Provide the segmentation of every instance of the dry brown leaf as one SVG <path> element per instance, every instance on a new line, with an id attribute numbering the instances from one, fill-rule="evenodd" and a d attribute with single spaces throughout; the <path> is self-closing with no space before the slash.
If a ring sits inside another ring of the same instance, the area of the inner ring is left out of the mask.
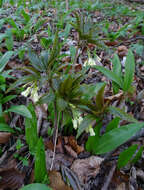
<path id="1" fill-rule="evenodd" d="M 11 137 L 11 133 L 5 132 L 0 132 L 0 144 L 4 144 L 8 142 L 10 137 Z"/>
<path id="2" fill-rule="evenodd" d="M 63 144 L 62 140 L 63 142 L 62 137 L 58 137 L 58 141 L 56 147 L 56 152 L 58 153 L 62 153 L 63 154 L 64 153 Z"/>
<path id="3" fill-rule="evenodd" d="M 54 170 L 53 171 L 49 171 L 48 176 L 49 176 L 50 184 L 49 186 L 54 190 L 73 190 L 67 185 L 66 185 L 62 179 L 60 172 L 58 172 Z"/>
<path id="4" fill-rule="evenodd" d="M 127 55 L 128 51 L 127 47 L 123 45 L 118 47 L 116 53 L 120 56 L 118 57 L 123 57 Z"/>
<path id="5" fill-rule="evenodd" d="M 47 140 L 47 138 L 44 142 L 45 146 L 45 150 L 47 150 L 48 149 L 53 151 L 54 150 L 54 146 L 52 140 L 50 139 Z"/>
<path id="6" fill-rule="evenodd" d="M 126 186 L 125 183 L 121 183 L 121 184 L 117 186 L 116 190 L 126 190 Z"/>
<path id="7" fill-rule="evenodd" d="M 64 145 L 65 149 L 68 154 L 74 158 L 77 158 L 77 153 L 73 150 L 71 146 L 67 145 Z"/>
<path id="8" fill-rule="evenodd" d="M 55 156 L 53 168 L 55 170 L 60 170 L 61 165 L 65 165 L 64 166 L 70 167 L 73 161 L 73 157 L 70 157 L 66 155 L 59 153 L 58 155 L 56 152 Z M 47 170 L 50 170 L 51 165 L 52 161 L 53 153 L 51 150 L 48 150 L 44 153 L 46 153 L 46 164 Z"/>
<path id="9" fill-rule="evenodd" d="M 113 42 L 109 41 L 107 41 L 104 43 L 108 46 L 114 46 L 118 44 L 118 42 L 116 41 L 111 41 Z"/>
<path id="10" fill-rule="evenodd" d="M 77 175 L 78 176 L 81 183 L 84 184 L 86 183 L 89 177 L 94 177 L 98 174 L 100 167 L 100 165 L 103 160 L 103 159 L 97 156 L 91 156 L 91 157 L 84 159 L 78 159 L 74 161 L 71 167 L 71 168 Z"/>
<path id="11" fill-rule="evenodd" d="M 7 168 L 3 169 L 0 169 L 0 177 L 1 175 L 0 183 L 0 187 L 6 189 L 8 188 L 12 190 L 19 189 L 21 186 L 22 188 L 22 186 L 24 182 L 24 174 L 20 173 L 19 171 L 14 168 Z"/>
<path id="12" fill-rule="evenodd" d="M 70 136 L 68 139 L 68 142 L 69 144 L 76 153 L 79 154 L 84 151 L 84 148 L 83 147 L 78 145 L 76 140 L 74 136 Z"/>

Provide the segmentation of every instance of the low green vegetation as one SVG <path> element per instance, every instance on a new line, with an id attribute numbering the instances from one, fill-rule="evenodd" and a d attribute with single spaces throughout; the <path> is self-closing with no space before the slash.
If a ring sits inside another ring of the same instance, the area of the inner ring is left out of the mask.
<path id="1" fill-rule="evenodd" d="M 43 1 L 35 0 L 4 0 L 0 2 L 0 40 L 1 44 L 0 67 L 0 131 L 12 133 L 18 137 L 23 134 L 31 156 L 34 157 L 34 184 L 27 185 L 20 190 L 48 189 L 49 180 L 46 167 L 45 149 L 43 139 L 38 133 L 38 122 L 35 110 L 36 106 L 46 104 L 48 108 L 48 116 L 47 120 L 51 123 L 51 128 L 47 135 L 52 136 L 56 143 L 58 131 L 67 130 L 68 126 L 72 127 L 76 134 L 77 141 L 86 132 L 89 134 L 87 142 L 85 142 L 85 149 L 95 155 L 103 155 L 108 152 L 113 151 L 126 142 L 142 128 L 144 127 L 144 122 L 140 122 L 125 110 L 119 107 L 122 103 L 127 103 L 130 97 L 136 92 L 137 88 L 134 83 L 135 67 L 139 64 L 143 64 L 144 46 L 141 39 L 135 43 L 130 43 L 124 66 L 121 64 L 121 58 L 115 53 L 117 46 L 107 46 L 106 42 L 120 44 L 124 41 L 132 39 L 138 32 L 140 37 L 144 35 L 144 12 L 134 6 L 132 10 L 127 6 L 116 0 L 114 4 L 110 0 L 104 1 L 95 1 L 91 0 L 83 1 L 69 0 L 67 8 L 65 0 L 47 0 Z M 143 146 L 139 147 L 136 144 L 129 147 L 120 153 L 117 165 L 119 169 L 125 166 L 129 163 L 134 164 L 140 159 L 143 150 Z M 21 115 L 24 121 L 24 130 L 17 130 L 21 126 L 13 127 L 9 126 L 11 122 L 7 122 L 5 118 L 6 113 L 12 121 L 12 117 L 16 114 Z M 109 57 L 109 61 L 112 63 L 111 70 L 104 66 L 99 60 L 99 51 L 104 51 Z M 95 70 L 98 76 L 105 76 L 107 80 L 94 83 L 87 82 L 91 70 Z M 111 85 L 110 96 L 117 97 L 121 93 L 118 106 L 113 104 L 113 100 L 106 97 L 106 88 Z M 16 103 L 15 99 L 22 96 L 29 100 L 29 104 L 25 105 Z M 17 59 L 19 66 L 9 69 L 8 63 L 15 61 L 16 65 Z M 81 56 L 81 66 L 78 62 L 78 59 L 83 52 L 85 48 L 86 62 Z M 109 114 L 111 119 L 104 128 L 104 122 L 107 118 Z M 17 141 L 17 149 L 21 149 L 21 141 Z M 73 40 L 78 45 L 69 44 L 69 40 Z M 141 57 L 141 62 L 137 63 L 135 57 Z M 69 61 L 62 61 L 68 56 L 70 56 Z M 124 23 L 122 22 L 129 17 L 129 21 Z M 66 46 L 69 52 L 63 51 Z M 17 77 L 16 73 L 20 73 L 21 77 Z M 77 37 L 72 37 L 74 31 Z M 76 71 L 77 65 L 81 67 Z M 112 29 L 114 24 L 117 29 Z M 121 125 L 123 120 L 125 125 Z M 94 50 L 89 47 L 93 46 Z M 95 13 L 98 16 L 94 17 Z"/>

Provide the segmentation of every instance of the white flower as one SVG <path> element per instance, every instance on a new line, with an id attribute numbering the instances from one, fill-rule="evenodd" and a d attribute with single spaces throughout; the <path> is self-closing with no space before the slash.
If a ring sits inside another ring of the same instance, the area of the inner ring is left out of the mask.
<path id="1" fill-rule="evenodd" d="M 88 60 L 85 61 L 84 66 L 91 66 L 95 65 L 95 60 L 90 57 L 89 56 Z"/>
<path id="2" fill-rule="evenodd" d="M 21 93 L 21 95 L 26 97 L 30 94 L 32 87 L 28 87 L 26 90 Z"/>
<path id="3" fill-rule="evenodd" d="M 90 133 L 90 136 L 95 136 L 95 134 L 94 130 L 91 125 L 87 128 L 86 129 L 85 131 L 88 133 Z"/>
<path id="4" fill-rule="evenodd" d="M 30 98 L 35 102 L 37 102 L 39 99 L 38 91 L 38 87 L 35 85 L 32 89 Z"/>

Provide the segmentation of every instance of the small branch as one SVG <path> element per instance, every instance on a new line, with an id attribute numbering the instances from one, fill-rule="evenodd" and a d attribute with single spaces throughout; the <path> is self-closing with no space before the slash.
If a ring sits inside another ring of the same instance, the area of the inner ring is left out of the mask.
<path id="1" fill-rule="evenodd" d="M 106 181 L 103 186 L 101 190 L 107 190 L 109 185 L 111 181 L 116 168 L 116 163 L 111 169 L 108 176 L 107 177 Z"/>
<path id="2" fill-rule="evenodd" d="M 57 111 L 56 105 L 56 101 L 55 100 L 54 105 L 55 117 L 54 130 L 53 139 L 54 147 L 53 156 L 51 164 L 50 171 L 52 171 L 54 163 L 56 148 L 57 139 L 58 135 L 58 131 L 59 119 L 59 115 Z"/>
<path id="3" fill-rule="evenodd" d="M 69 5 L 68 0 L 66 0 L 66 11 L 70 10 L 69 9 Z"/>

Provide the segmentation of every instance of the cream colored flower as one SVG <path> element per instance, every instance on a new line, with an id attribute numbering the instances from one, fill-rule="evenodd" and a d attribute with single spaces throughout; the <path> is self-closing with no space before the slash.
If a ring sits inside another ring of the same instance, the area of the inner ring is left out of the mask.
<path id="1" fill-rule="evenodd" d="M 25 97 L 26 97 L 30 94 L 32 87 L 28 87 L 28 88 L 20 94 Z"/>
<path id="2" fill-rule="evenodd" d="M 91 125 L 87 128 L 86 129 L 85 131 L 88 133 L 90 133 L 90 136 L 95 136 L 95 134 L 94 130 Z"/>
<path id="3" fill-rule="evenodd" d="M 37 102 L 39 99 L 38 91 L 38 87 L 35 85 L 32 89 L 30 98 L 35 102 Z"/>

